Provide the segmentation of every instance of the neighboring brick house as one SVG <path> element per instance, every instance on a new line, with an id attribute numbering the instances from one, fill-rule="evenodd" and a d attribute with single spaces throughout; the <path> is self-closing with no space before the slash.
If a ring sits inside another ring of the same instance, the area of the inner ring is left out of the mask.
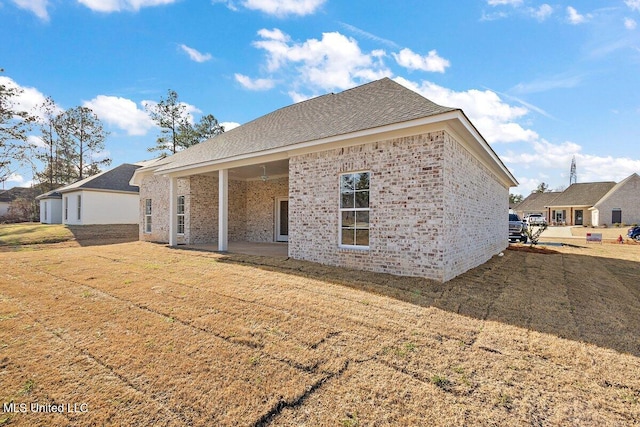
<path id="1" fill-rule="evenodd" d="M 167 242 L 171 245 L 217 242 L 219 251 L 225 251 L 229 240 L 260 242 L 288 241 L 288 251 L 291 258 L 364 270 L 422 277 L 445 281 L 485 262 L 507 247 L 509 187 L 517 185 L 517 181 L 462 111 L 440 106 L 389 79 L 385 78 L 336 94 L 329 94 L 282 108 L 209 140 L 137 170 L 131 183 L 140 186 L 140 240 Z"/>
<path id="2" fill-rule="evenodd" d="M 619 183 L 609 182 L 574 183 L 562 192 L 532 193 L 518 205 L 514 207 L 514 211 L 523 217 L 532 213 L 539 213 L 544 215 L 551 225 L 609 226 L 613 224 L 627 224 L 640 223 L 640 176 L 636 172 Z"/>
<path id="3" fill-rule="evenodd" d="M 40 195 L 36 198 L 40 204 L 40 222 L 47 224 L 87 225 L 104 224 L 137 224 L 139 220 L 139 187 L 128 184 L 135 170 L 142 166 L 138 164 L 125 164 Z"/>
<path id="4" fill-rule="evenodd" d="M 640 224 L 640 176 L 634 173 L 616 185 L 600 199 L 590 208 L 593 225 L 632 224 Z"/>

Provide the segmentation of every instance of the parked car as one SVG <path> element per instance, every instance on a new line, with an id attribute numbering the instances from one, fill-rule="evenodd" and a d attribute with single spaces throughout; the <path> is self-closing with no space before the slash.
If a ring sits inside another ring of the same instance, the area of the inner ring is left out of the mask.
<path id="1" fill-rule="evenodd" d="M 627 235 L 628 237 L 637 241 L 640 241 L 640 226 L 635 226 L 630 228 L 629 227 Z"/>
<path id="2" fill-rule="evenodd" d="M 525 217 L 525 222 L 529 225 L 546 225 L 547 223 L 546 218 L 541 214 L 529 214 L 529 215 Z"/>
<path id="3" fill-rule="evenodd" d="M 523 243 L 527 243 L 528 238 L 525 232 L 527 225 L 524 221 L 522 221 L 518 215 L 514 213 L 509 213 L 509 241 L 513 242 L 518 240 Z"/>

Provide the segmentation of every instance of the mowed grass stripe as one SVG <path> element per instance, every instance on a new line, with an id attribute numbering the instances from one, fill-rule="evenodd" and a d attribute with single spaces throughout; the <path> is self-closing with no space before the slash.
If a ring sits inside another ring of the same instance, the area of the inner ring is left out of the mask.
<path id="1" fill-rule="evenodd" d="M 355 277 L 352 271 L 306 263 L 170 250 L 159 245 L 137 244 L 49 251 L 41 254 L 10 254 L 0 260 L 21 269 L 20 280 L 51 274 L 53 295 L 40 295 L 32 288 L 26 298 L 45 314 L 40 321 L 56 326 L 66 342 L 74 342 L 105 366 L 114 366 L 123 377 L 174 412 L 180 402 L 187 402 L 177 414 L 194 425 L 205 425 L 207 419 L 221 425 L 417 425 L 486 424 L 533 425 L 632 425 L 640 414 L 640 353 L 621 354 L 620 336 L 611 330 L 610 349 L 595 346 L 603 337 L 592 333 L 593 343 L 582 343 L 577 338 L 592 326 L 570 310 L 589 311 L 605 298 L 615 302 L 617 285 L 605 291 L 595 281 L 579 294 L 576 287 L 551 285 L 554 280 L 580 280 L 566 264 L 593 263 L 592 258 L 574 254 L 541 255 L 509 251 L 479 268 L 445 284 L 366 273 Z M 267 389 L 278 396 L 261 405 L 253 399 L 265 399 L 259 387 L 237 390 L 232 382 L 221 382 L 219 387 L 247 398 L 244 411 L 228 407 L 243 399 L 215 400 L 224 391 L 205 388 L 221 367 L 242 374 L 270 371 L 279 365 L 291 370 L 288 379 Z M 72 300 L 70 307 L 62 306 L 76 322 L 46 311 L 56 297 Z M 251 356 L 245 365 L 229 362 L 227 348 Z M 189 382 L 171 377 L 170 371 L 188 369 Z M 151 368 L 138 364 L 139 346 L 143 345 Z M 632 262 L 611 260 L 630 276 Z M 121 355 L 110 355 L 104 341 L 113 341 Z M 609 265 L 613 281 L 623 281 Z M 87 324 L 95 309 L 98 322 Z M 628 290 L 621 289 L 616 295 L 628 298 Z M 622 310 L 634 306 L 619 301 Z M 13 289 L 12 299 L 24 298 Z M 46 280 L 34 288 L 47 289 Z M 546 325 L 550 333 L 538 330 Z"/>
<path id="2" fill-rule="evenodd" d="M 256 414 L 266 412 L 280 400 L 293 400 L 321 377 L 291 367 L 286 364 L 260 358 L 260 353 L 242 346 L 231 344 L 222 339 L 175 322 L 164 316 L 144 310 L 94 291 L 90 288 L 64 280 L 53 280 L 49 274 L 30 275 L 30 283 L 14 286 L 4 292 L 13 297 L 20 297 L 28 301 L 29 310 L 61 338 L 93 356 L 143 391 L 181 415 L 185 420 L 195 425 L 236 420 L 242 424 L 253 422 Z M 120 352 L 114 349 L 128 349 Z"/>

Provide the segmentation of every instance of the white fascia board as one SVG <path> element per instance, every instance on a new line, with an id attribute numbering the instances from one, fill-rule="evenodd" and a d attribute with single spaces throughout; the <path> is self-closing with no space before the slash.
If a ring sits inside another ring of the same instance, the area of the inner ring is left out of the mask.
<path id="1" fill-rule="evenodd" d="M 137 192 L 133 191 L 113 190 L 109 189 L 91 188 L 75 188 L 71 189 L 60 191 L 61 194 L 66 194 L 72 192 L 84 191 L 91 192 L 109 193 L 114 194 L 112 193 L 121 194 L 140 194 Z"/>

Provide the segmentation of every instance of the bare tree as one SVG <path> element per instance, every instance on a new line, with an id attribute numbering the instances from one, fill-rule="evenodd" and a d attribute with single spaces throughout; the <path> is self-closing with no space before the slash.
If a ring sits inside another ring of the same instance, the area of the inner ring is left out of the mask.
<path id="1" fill-rule="evenodd" d="M 17 168 L 30 160 L 29 154 L 27 148 L 28 133 L 35 118 L 27 112 L 21 110 L 16 104 L 18 95 L 22 92 L 19 88 L 0 84 L 0 182 L 4 182 Z M 0 72 L 5 71 L 0 68 Z"/>

